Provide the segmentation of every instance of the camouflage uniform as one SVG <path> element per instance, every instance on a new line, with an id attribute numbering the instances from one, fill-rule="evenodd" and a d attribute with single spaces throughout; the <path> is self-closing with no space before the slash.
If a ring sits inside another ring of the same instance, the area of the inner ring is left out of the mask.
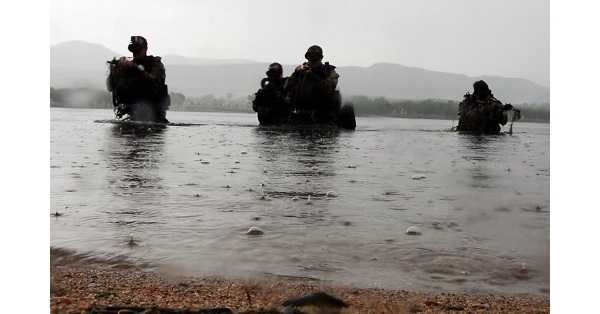
<path id="1" fill-rule="evenodd" d="M 139 66 L 123 69 L 119 68 L 114 61 L 110 63 L 110 71 L 107 80 L 107 87 L 108 91 L 113 93 L 113 105 L 115 106 L 117 116 L 121 117 L 125 114 L 132 114 L 132 107 L 143 104 L 151 108 L 150 119 L 157 122 L 168 122 L 166 119 L 166 111 L 170 105 L 170 99 L 165 81 L 166 77 L 165 68 L 161 61 L 161 57 L 155 56 L 145 56 L 144 58 L 136 59 L 132 61 Z"/>
<path id="2" fill-rule="evenodd" d="M 258 113 L 259 124 L 270 125 L 274 124 L 277 125 L 282 124 L 289 114 L 286 109 L 284 89 L 284 85 L 287 78 L 272 78 L 266 77 L 261 82 L 261 88 L 255 94 L 255 98 L 252 103 L 253 110 Z"/>
<path id="3" fill-rule="evenodd" d="M 315 69 L 311 69 L 314 75 L 303 77 L 299 71 L 295 71 L 287 80 L 285 86 L 285 91 L 291 91 L 302 83 L 307 84 L 307 83 L 315 86 L 315 92 L 324 95 L 329 95 L 333 93 L 338 84 L 339 74 L 335 70 L 336 67 L 326 62 Z M 304 63 L 303 66 L 308 67 L 308 63 Z M 305 78 L 304 82 L 301 81 Z"/>
<path id="4" fill-rule="evenodd" d="M 459 105 L 459 109 L 458 113 L 460 117 L 459 122 L 457 127 L 457 131 L 464 131 L 482 133 L 496 133 L 500 131 L 502 126 L 506 124 L 508 119 L 507 115 L 501 102 L 493 97 L 491 93 L 487 97 L 479 98 L 478 96 L 467 93 L 464 97 L 464 99 Z"/>
<path id="5" fill-rule="evenodd" d="M 301 71 L 295 71 L 287 80 L 284 88 L 290 97 L 290 102 L 291 110 L 299 110 L 312 112 L 316 112 L 320 118 L 316 119 L 314 115 L 312 119 L 328 121 L 334 118 L 340 110 L 339 105 L 335 98 L 335 91 L 338 81 L 339 75 L 335 70 L 336 67 L 327 62 L 316 68 L 311 68 L 312 75 L 306 75 Z M 306 62 L 303 66 L 308 66 Z"/>

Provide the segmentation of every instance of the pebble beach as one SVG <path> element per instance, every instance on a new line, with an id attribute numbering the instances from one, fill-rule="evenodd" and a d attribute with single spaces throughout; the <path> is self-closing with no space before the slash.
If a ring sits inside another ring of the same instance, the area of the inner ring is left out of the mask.
<path id="1" fill-rule="evenodd" d="M 550 313 L 550 299 L 542 297 L 472 294 L 445 292 L 438 293 L 372 288 L 339 287 L 305 283 L 267 280 L 241 280 L 218 278 L 204 278 L 172 276 L 150 271 L 141 270 L 121 264 L 102 265 L 93 261 L 89 263 L 84 259 L 64 258 L 64 252 L 51 249 L 50 281 L 50 313 L 64 314 L 73 313 L 92 313 L 95 308 L 97 313 L 113 313 L 106 310 L 110 307 L 131 307 L 169 310 L 161 312 L 175 313 L 186 310 L 190 313 L 213 313 L 200 311 L 204 309 L 225 308 L 234 313 L 285 313 L 282 304 L 285 300 L 320 291 L 343 300 L 348 306 L 344 308 L 324 310 L 316 306 L 306 306 L 295 309 L 295 313 L 478 313 Z M 137 311 L 122 310 L 121 313 L 142 313 Z"/>

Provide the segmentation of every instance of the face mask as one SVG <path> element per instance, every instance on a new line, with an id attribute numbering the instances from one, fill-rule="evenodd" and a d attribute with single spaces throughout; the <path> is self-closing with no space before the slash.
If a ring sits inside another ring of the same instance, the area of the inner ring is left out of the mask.
<path id="1" fill-rule="evenodd" d="M 273 69 L 269 69 L 266 73 L 267 77 L 271 78 L 275 78 L 279 77 L 280 73 L 278 70 Z"/>
<path id="2" fill-rule="evenodd" d="M 128 46 L 128 50 L 133 53 L 137 53 L 141 51 L 142 49 L 141 45 L 137 44 L 129 44 Z"/>
<path id="3" fill-rule="evenodd" d="M 131 42 L 128 46 L 128 50 L 133 53 L 137 53 L 141 51 L 143 48 L 141 44 L 137 42 L 137 36 L 132 36 L 131 38 Z"/>

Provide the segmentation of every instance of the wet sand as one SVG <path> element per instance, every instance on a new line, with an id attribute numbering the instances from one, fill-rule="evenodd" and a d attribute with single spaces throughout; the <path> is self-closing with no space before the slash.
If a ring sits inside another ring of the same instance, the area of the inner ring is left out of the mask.
<path id="1" fill-rule="evenodd" d="M 349 305 L 338 313 L 439 313 L 452 312 L 475 313 L 550 313 L 550 299 L 525 296 L 512 296 L 456 293 L 449 292 L 439 293 L 429 293 L 400 290 L 389 290 L 374 288 L 356 288 L 327 286 L 294 282 L 263 280 L 233 280 L 218 278 L 204 278 L 169 276 L 115 264 L 105 267 L 95 263 L 87 264 L 84 259 L 72 264 L 64 259 L 53 263 L 51 255 L 50 273 L 51 277 L 50 313 L 79 313 L 93 306 L 100 310 L 110 306 L 136 306 L 148 308 L 153 306 L 163 309 L 176 310 L 226 307 L 234 313 L 278 313 L 284 308 L 280 305 L 287 299 L 304 295 L 317 291 L 322 291 L 341 299 Z M 320 309 L 313 307 L 298 308 L 305 313 L 323 313 Z"/>

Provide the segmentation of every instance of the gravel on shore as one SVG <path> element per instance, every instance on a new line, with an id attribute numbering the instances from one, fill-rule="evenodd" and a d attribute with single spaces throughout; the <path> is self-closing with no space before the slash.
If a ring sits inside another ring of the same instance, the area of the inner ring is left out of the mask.
<path id="1" fill-rule="evenodd" d="M 512 296 L 456 293 L 430 293 L 368 288 L 335 287 L 301 283 L 266 280 L 232 280 L 217 278 L 174 277 L 133 269 L 106 269 L 92 268 L 79 265 L 51 265 L 50 273 L 51 277 L 50 312 L 59 314 L 81 313 L 92 306 L 99 308 L 111 306 L 123 306 L 154 307 L 179 310 L 223 307 L 231 309 L 233 313 L 278 313 L 284 308 L 280 305 L 287 299 L 304 295 L 321 290 L 346 302 L 349 306 L 338 313 L 544 313 L 550 313 L 550 299 L 524 296 Z M 306 313 L 323 313 L 319 308 L 305 307 L 298 309 Z"/>

